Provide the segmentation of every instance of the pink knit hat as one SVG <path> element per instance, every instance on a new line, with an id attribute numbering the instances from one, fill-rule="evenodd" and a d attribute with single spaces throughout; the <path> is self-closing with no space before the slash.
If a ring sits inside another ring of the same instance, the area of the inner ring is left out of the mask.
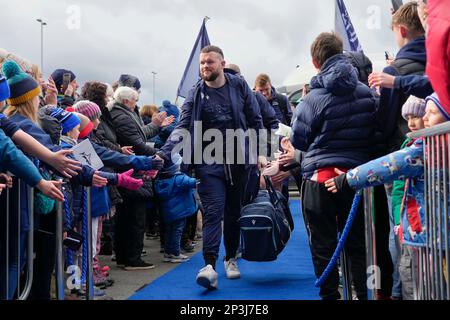
<path id="1" fill-rule="evenodd" d="M 93 121 L 101 116 L 101 111 L 98 105 L 95 103 L 88 100 L 82 100 L 73 105 L 73 110 L 86 116 L 92 121 Z"/>

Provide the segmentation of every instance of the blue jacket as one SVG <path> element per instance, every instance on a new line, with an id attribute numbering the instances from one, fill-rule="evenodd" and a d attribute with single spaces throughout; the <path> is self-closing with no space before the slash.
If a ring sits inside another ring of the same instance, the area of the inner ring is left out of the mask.
<path id="1" fill-rule="evenodd" d="M 343 54 L 338 54 L 328 59 L 323 65 L 320 73 L 312 79 L 310 85 L 311 91 L 298 105 L 295 112 L 293 122 L 291 140 L 294 147 L 304 152 L 302 164 L 302 171 L 308 179 L 316 169 L 331 167 L 352 168 L 371 159 L 371 141 L 375 132 L 375 119 L 376 101 L 369 88 L 358 81 L 357 71 Z"/>
<path id="2" fill-rule="evenodd" d="M 279 121 L 280 122 L 288 126 L 290 126 L 291 125 L 293 113 L 292 112 L 291 106 L 287 97 L 281 94 L 277 93 L 275 88 L 272 85 L 272 97 L 269 101 L 270 104 L 274 110 L 276 116 Z"/>
<path id="3" fill-rule="evenodd" d="M 16 123 L 22 130 L 30 135 L 34 138 L 45 147 L 54 152 L 61 150 L 61 147 L 54 145 L 49 135 L 47 134 L 39 127 L 29 119 L 18 113 L 17 113 L 10 117 L 10 120 Z M 82 166 L 82 170 L 75 177 L 71 178 L 71 182 L 74 183 L 84 185 L 91 185 L 92 177 L 95 172 L 91 167 L 87 166 Z M 21 196 L 20 208 L 22 216 L 25 217 L 28 215 L 28 198 L 25 187 L 21 185 L 21 191 L 23 196 Z M 56 170 L 52 169 L 52 171 L 57 172 Z"/>
<path id="4" fill-rule="evenodd" d="M 160 210 L 162 214 L 164 221 L 169 223 L 192 215 L 197 212 L 197 207 L 195 198 L 196 178 L 191 178 L 183 173 L 179 172 L 169 178 L 157 180 L 155 182 L 155 191 L 158 201 Z"/>
<path id="5" fill-rule="evenodd" d="M 45 147 L 54 152 L 61 150 L 61 146 L 54 145 L 49 135 L 29 119 L 18 113 L 9 118 L 18 125 L 22 130 L 30 135 L 34 138 Z M 91 167 L 87 166 L 82 166 L 82 171 L 76 176 L 71 179 L 71 181 L 87 186 L 91 185 L 92 177 L 95 172 Z M 56 170 L 52 169 L 53 171 L 57 172 Z"/>
<path id="6" fill-rule="evenodd" d="M 126 155 L 97 144 L 91 141 L 91 143 L 95 151 L 103 162 L 105 166 L 113 168 L 117 171 L 125 171 L 131 169 L 135 169 L 135 171 L 146 170 L 152 170 L 152 158 L 145 156 Z"/>
<path id="7" fill-rule="evenodd" d="M 179 121 L 180 112 L 177 106 L 173 105 L 168 101 L 163 101 L 163 106 L 159 108 L 159 112 L 166 112 L 167 116 L 174 116 L 174 120 L 172 124 L 166 127 L 162 128 L 158 135 L 148 140 L 151 142 L 155 142 L 155 148 L 159 149 L 160 148 L 164 145 L 170 135 L 176 127 Z"/>
<path id="8" fill-rule="evenodd" d="M 38 182 L 42 179 L 42 177 L 35 165 L 16 147 L 9 137 L 7 137 L 2 129 L 0 129 L 0 172 L 4 172 L 9 171 L 27 183 L 30 187 L 35 187 Z"/>
<path id="9" fill-rule="evenodd" d="M 105 215 L 109 212 L 111 206 L 107 187 L 91 187 L 91 214 L 93 218 Z M 71 206 L 76 220 L 82 217 L 83 201 L 83 187 L 76 184 L 71 184 Z M 61 139 L 61 147 L 64 149 L 70 149 L 76 144 L 75 141 L 63 136 Z"/>
<path id="10" fill-rule="evenodd" d="M 402 90 L 396 89 L 382 88 L 380 91 L 378 118 L 378 122 L 383 135 L 384 140 L 388 143 L 388 153 L 399 149 L 405 139 L 405 135 L 409 130 L 406 122 L 401 115 L 401 109 L 408 96 L 407 93 L 403 93 Z M 426 60 L 425 36 L 420 36 L 407 44 L 402 48 L 401 48 L 396 57 L 396 61 L 400 59 L 408 59 L 423 65 L 423 70 L 425 70 Z M 388 66 L 382 71 L 388 74 L 396 76 L 400 75 L 398 69 L 392 66 Z"/>
<path id="11" fill-rule="evenodd" d="M 2 129 L 6 135 L 7 136 L 12 139 L 12 138 L 17 131 L 20 130 L 19 126 L 10 119 L 4 115 L 5 114 L 0 113 L 0 129 Z"/>
<path id="12" fill-rule="evenodd" d="M 203 100 L 205 93 L 205 85 L 204 81 L 199 81 L 196 86 L 192 88 L 183 104 L 180 121 L 166 143 L 158 153 L 167 161 L 170 161 L 171 156 L 171 152 L 179 140 L 176 138 L 182 136 L 187 129 L 191 136 L 191 150 L 193 156 L 196 149 L 202 150 L 202 137 L 203 133 L 194 129 L 194 122 L 201 121 Z M 258 130 L 263 128 L 262 120 L 259 106 L 254 94 L 246 82 L 242 78 L 225 73 L 225 77 L 230 89 L 230 96 L 233 114 L 235 129 L 241 129 L 245 131 L 250 128 Z M 248 140 L 238 146 L 247 160 L 249 155 Z M 205 173 L 209 172 L 213 166 L 205 165 L 201 170 Z"/>
<path id="13" fill-rule="evenodd" d="M 34 188 L 38 182 L 42 179 L 42 177 L 35 165 L 15 146 L 11 139 L 4 134 L 3 130 L 0 129 L 0 172 L 9 171 L 22 180 L 18 188 L 13 187 L 12 191 L 13 193 L 20 189 L 21 194 L 20 211 L 21 231 L 23 232 L 28 231 L 29 227 L 28 207 L 27 196 L 27 190 L 25 183 Z M 17 203 L 10 203 L 10 212 L 17 212 Z M 14 233 L 16 236 L 15 228 L 10 236 Z"/>
<path id="14" fill-rule="evenodd" d="M 403 239 L 406 244 L 422 246 L 426 243 L 426 233 L 427 227 L 424 209 L 426 204 L 424 196 L 424 149 L 423 140 L 418 139 L 410 146 L 359 166 L 347 172 L 346 177 L 349 186 L 356 190 L 392 182 L 396 180 L 406 180 L 408 187 L 405 191 L 406 201 L 403 202 L 407 204 L 401 208 L 401 221 L 403 229 Z M 411 227 L 408 217 L 408 212 L 412 209 L 407 206 L 412 204 L 407 200 L 414 198 L 417 202 L 422 230 L 418 232 Z"/>
<path id="15" fill-rule="evenodd" d="M 398 89 L 407 95 L 412 95 L 422 99 L 424 99 L 434 93 L 434 91 L 428 76 L 424 75 L 423 76 L 417 75 L 406 75 L 404 76 L 396 76 L 394 82 L 394 88 Z"/>
<path id="16" fill-rule="evenodd" d="M 255 92 L 255 96 L 259 106 L 262 118 L 264 128 L 268 130 L 274 129 L 278 129 L 280 121 L 277 117 L 275 110 L 267 100 L 261 93 L 257 92 Z M 291 116 L 292 118 L 292 113 Z"/>

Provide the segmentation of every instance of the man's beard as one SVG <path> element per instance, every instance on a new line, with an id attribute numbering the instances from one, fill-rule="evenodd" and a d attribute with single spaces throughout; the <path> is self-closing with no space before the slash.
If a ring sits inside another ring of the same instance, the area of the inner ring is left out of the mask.
<path id="1" fill-rule="evenodd" d="M 220 73 L 218 72 L 210 72 L 212 73 L 208 76 L 205 76 L 202 72 L 202 76 L 201 76 L 204 81 L 212 82 L 216 80 L 219 77 Z"/>

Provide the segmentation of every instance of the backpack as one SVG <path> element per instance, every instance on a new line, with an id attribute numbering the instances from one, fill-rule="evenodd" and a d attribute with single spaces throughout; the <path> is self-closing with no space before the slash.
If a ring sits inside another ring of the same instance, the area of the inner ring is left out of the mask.
<path id="1" fill-rule="evenodd" d="M 275 190 L 269 178 L 264 176 L 266 184 L 267 190 L 260 191 L 252 203 L 243 207 L 241 211 L 241 216 L 238 221 L 240 227 L 242 254 L 242 258 L 249 261 L 272 261 L 276 260 L 278 255 L 283 251 L 289 239 L 294 226 L 292 216 L 286 198 L 279 192 Z"/>
<path id="2" fill-rule="evenodd" d="M 368 78 L 371 73 L 372 73 L 373 69 L 372 63 L 368 57 L 362 52 L 344 52 L 344 54 L 348 59 L 351 64 L 357 69 L 358 73 L 358 80 L 366 85 L 368 85 Z"/>

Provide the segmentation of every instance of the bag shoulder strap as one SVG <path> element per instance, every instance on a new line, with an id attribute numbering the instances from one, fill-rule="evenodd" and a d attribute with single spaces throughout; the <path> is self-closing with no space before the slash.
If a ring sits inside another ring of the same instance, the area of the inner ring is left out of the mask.
<path id="1" fill-rule="evenodd" d="M 268 191 L 270 199 L 273 205 L 276 206 L 280 201 L 280 200 L 272 183 L 269 176 L 264 175 L 264 178 L 266 186 L 266 190 Z"/>

